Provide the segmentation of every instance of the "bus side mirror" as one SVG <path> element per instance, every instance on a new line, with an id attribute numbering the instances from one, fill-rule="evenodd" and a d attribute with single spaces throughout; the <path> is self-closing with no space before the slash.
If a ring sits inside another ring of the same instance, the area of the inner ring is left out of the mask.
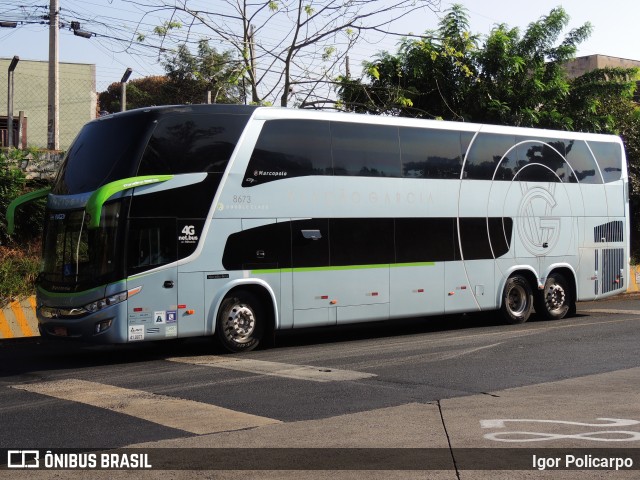
<path id="1" fill-rule="evenodd" d="M 7 232 L 10 236 L 15 232 L 15 211 L 18 206 L 38 199 L 47 196 L 51 190 L 50 186 L 42 189 L 36 190 L 20 196 L 12 201 L 7 208 L 6 216 L 7 222 Z"/>

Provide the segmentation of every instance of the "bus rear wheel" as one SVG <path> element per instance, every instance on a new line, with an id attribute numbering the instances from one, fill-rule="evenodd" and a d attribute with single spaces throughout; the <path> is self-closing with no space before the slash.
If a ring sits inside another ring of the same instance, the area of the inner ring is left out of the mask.
<path id="1" fill-rule="evenodd" d="M 546 280 L 543 290 L 537 299 L 536 312 L 545 318 L 550 320 L 561 319 L 570 314 L 575 308 L 575 304 L 572 292 L 567 281 L 564 276 L 559 273 L 551 273 Z"/>
<path id="2" fill-rule="evenodd" d="M 218 315 L 216 329 L 216 336 L 224 348 L 234 353 L 253 350 L 259 345 L 263 335 L 265 317 L 262 303 L 255 295 L 247 291 L 235 291 L 223 300 Z"/>
<path id="3" fill-rule="evenodd" d="M 523 323 L 527 321 L 531 313 L 533 305 L 533 293 L 530 284 L 524 276 L 516 274 L 508 279 L 505 285 L 502 301 L 501 310 L 502 315 L 506 322 L 510 324 L 516 324 Z"/>

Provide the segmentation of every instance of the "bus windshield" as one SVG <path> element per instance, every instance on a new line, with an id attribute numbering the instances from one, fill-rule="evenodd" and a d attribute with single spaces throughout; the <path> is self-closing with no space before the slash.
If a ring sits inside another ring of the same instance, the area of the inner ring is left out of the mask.
<path id="1" fill-rule="evenodd" d="M 111 282 L 123 277 L 122 244 L 118 241 L 120 211 L 122 207 L 122 200 L 105 204 L 103 211 L 103 220 L 98 229 L 87 229 L 88 218 L 84 210 L 64 211 L 47 211 L 42 271 L 38 282 L 43 288 L 53 291 L 82 291 Z"/>
<path id="2" fill-rule="evenodd" d="M 143 111 L 127 115 L 117 119 L 107 117 L 86 124 L 77 136 L 66 155 L 52 192 L 57 195 L 66 195 L 90 192 L 107 183 L 120 179 L 135 176 L 141 156 L 151 129 L 155 128 L 156 123 L 152 115 Z"/>

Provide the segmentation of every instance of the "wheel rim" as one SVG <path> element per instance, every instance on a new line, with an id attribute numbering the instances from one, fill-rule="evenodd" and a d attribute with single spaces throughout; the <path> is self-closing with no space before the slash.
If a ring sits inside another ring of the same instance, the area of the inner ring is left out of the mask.
<path id="1" fill-rule="evenodd" d="M 565 306 L 566 298 L 566 294 L 564 289 L 560 284 L 554 283 L 548 287 L 545 293 L 545 305 L 547 309 L 550 313 L 560 313 Z"/>
<path id="2" fill-rule="evenodd" d="M 515 285 L 509 290 L 507 300 L 507 305 L 511 313 L 515 316 L 520 316 L 526 311 L 528 303 L 528 296 L 526 291 L 523 287 L 519 285 Z"/>
<path id="3" fill-rule="evenodd" d="M 245 343 L 251 340 L 256 324 L 255 316 L 252 310 L 249 306 L 242 304 L 236 304 L 231 307 L 228 314 L 224 320 L 223 326 L 225 337 L 229 340 L 235 343 Z"/>

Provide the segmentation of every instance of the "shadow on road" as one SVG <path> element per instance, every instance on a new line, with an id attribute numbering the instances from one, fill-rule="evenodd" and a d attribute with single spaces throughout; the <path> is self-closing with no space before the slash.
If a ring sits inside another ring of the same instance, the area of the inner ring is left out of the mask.
<path id="1" fill-rule="evenodd" d="M 38 376 L 33 372 L 41 372 L 153 361 L 165 358 L 194 356 L 215 354 L 220 355 L 227 354 L 210 338 L 193 338 L 129 344 L 101 346 L 82 344 L 66 341 L 48 341 L 38 337 L 25 338 L 0 341 L 0 384 L 3 378 L 12 377 L 10 382 L 15 382 L 18 376 L 24 381 L 37 380 Z M 313 328 L 278 333 L 273 348 L 291 348 L 302 346 L 352 342 L 386 337 L 391 338 L 440 332 L 482 328 L 496 329 L 505 327 L 498 312 L 487 312 L 458 315 L 450 315 L 398 320 L 333 327 Z M 541 321 L 534 313 L 528 323 Z M 508 328 L 523 328 L 519 324 Z"/>

